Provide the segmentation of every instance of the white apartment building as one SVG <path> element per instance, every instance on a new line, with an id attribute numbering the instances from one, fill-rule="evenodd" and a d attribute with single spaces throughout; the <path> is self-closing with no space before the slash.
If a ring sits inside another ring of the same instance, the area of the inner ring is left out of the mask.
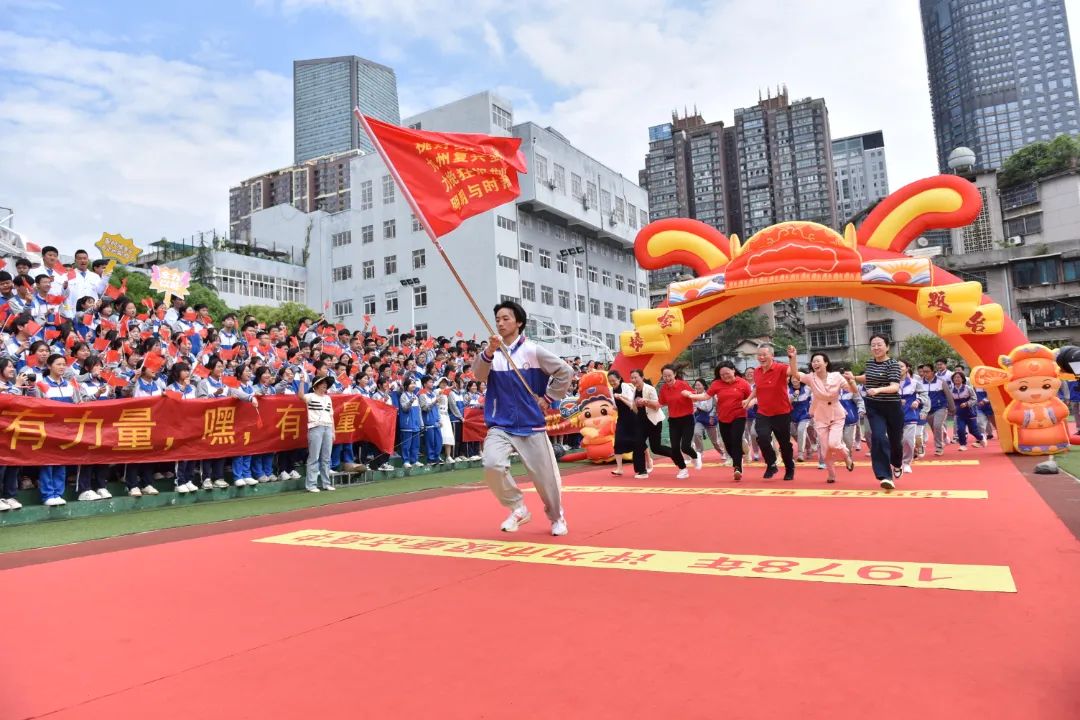
<path id="1" fill-rule="evenodd" d="M 471 218 L 442 240 L 444 249 L 487 317 L 502 298 L 519 299 L 529 315 L 528 335 L 549 341 L 553 353 L 589 358 L 616 352 L 619 333 L 631 328 L 630 311 L 648 305 L 648 279 L 633 257 L 633 241 L 639 228 L 648 221 L 647 195 L 642 188 L 578 150 L 556 131 L 527 123 L 514 126 L 511 102 L 493 93 L 483 92 L 403 120 L 403 125 L 426 130 L 520 136 L 530 172 L 520 177 L 522 193 L 517 202 Z M 307 251 L 306 303 L 351 328 L 361 327 L 366 314 L 380 330 L 415 328 L 419 334 L 485 338 L 486 331 L 376 154 L 352 157 L 350 172 L 351 203 L 342 212 L 304 212 L 288 204 L 270 207 L 251 214 L 251 234 L 263 245 Z"/>

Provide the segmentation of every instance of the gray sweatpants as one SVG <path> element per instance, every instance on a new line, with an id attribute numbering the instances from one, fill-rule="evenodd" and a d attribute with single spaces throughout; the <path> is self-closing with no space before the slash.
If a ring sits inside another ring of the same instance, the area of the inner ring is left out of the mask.
<path id="1" fill-rule="evenodd" d="M 930 429 L 934 439 L 935 447 L 936 452 L 941 453 L 944 449 L 947 431 L 946 425 L 947 413 L 947 408 L 941 408 L 936 411 L 929 413 L 927 417 L 927 424 Z"/>
<path id="2" fill-rule="evenodd" d="M 526 436 L 512 435 L 499 428 L 490 428 L 484 444 L 482 461 L 485 481 L 501 504 L 512 509 L 523 503 L 523 495 L 509 472 L 511 451 L 517 450 L 543 504 L 547 518 L 553 522 L 561 517 L 563 513 L 561 502 L 561 477 L 549 438 L 546 433 L 536 433 Z"/>

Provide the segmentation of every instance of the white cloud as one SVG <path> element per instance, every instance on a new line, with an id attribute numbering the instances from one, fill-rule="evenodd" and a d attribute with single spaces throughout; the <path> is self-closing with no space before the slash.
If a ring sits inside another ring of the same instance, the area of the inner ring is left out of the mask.
<path id="1" fill-rule="evenodd" d="M 491 52 L 495 57 L 501 60 L 505 55 L 504 47 L 499 32 L 491 22 L 486 21 L 482 24 L 484 41 Z"/>
<path id="2" fill-rule="evenodd" d="M 16 210 L 17 229 L 34 242 L 53 244 L 68 252 L 92 244 L 104 230 L 131 236 L 143 246 L 163 236 L 174 239 L 213 227 L 227 230 L 228 188 L 243 178 L 291 162 L 291 79 L 265 72 L 221 74 L 189 63 L 170 61 L 148 54 L 139 55 L 81 47 L 72 43 L 0 32 L 0 73 L 11 80 L 0 87 L 0 170 L 5 178 L 3 200 Z"/>

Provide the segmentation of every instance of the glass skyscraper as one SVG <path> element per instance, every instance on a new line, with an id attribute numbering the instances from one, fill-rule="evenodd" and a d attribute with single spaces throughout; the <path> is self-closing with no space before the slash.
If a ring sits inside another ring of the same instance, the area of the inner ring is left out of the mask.
<path id="1" fill-rule="evenodd" d="M 973 149 L 979 169 L 996 169 L 1014 152 L 1026 144 L 1080 131 L 1075 73 L 1064 0 L 921 0 L 922 21 L 940 171 L 947 172 L 948 153 L 961 145 Z"/>
<path id="2" fill-rule="evenodd" d="M 393 69 L 357 56 L 342 56 L 330 58 L 294 61 L 294 161 L 298 163 L 313 158 L 355 149 L 372 152 L 373 148 L 351 111 L 358 105 L 364 114 L 398 125 L 400 120 L 395 73 Z"/>

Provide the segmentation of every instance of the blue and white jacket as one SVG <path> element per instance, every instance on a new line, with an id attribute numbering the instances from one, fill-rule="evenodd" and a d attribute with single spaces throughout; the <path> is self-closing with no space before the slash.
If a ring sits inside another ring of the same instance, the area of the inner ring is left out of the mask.
<path id="1" fill-rule="evenodd" d="M 929 383 L 924 382 L 928 393 L 930 407 L 929 412 L 934 413 L 938 411 L 949 407 L 951 396 L 951 392 L 949 389 L 949 382 L 935 375 L 935 379 Z"/>
<path id="2" fill-rule="evenodd" d="M 909 376 L 900 382 L 900 395 L 903 408 L 905 425 L 918 423 L 925 414 L 930 403 L 928 392 L 923 382 Z M 918 407 L 914 405 L 918 400 Z"/>
<path id="3" fill-rule="evenodd" d="M 792 423 L 798 423 L 810 420 L 810 415 L 811 391 L 808 385 L 800 384 L 798 389 L 789 386 L 789 394 L 792 406 L 790 417 Z"/>
<path id="4" fill-rule="evenodd" d="M 521 336 L 506 349 L 530 388 L 526 389 L 509 364 L 505 355 L 500 350 L 493 357 L 485 350 L 476 358 L 473 368 L 477 380 L 487 382 L 485 409 L 485 422 L 489 428 L 498 428 L 512 435 L 526 436 L 545 431 L 545 417 L 535 399 L 530 395 L 529 390 L 537 396 L 546 398 L 550 404 L 565 397 L 571 383 L 572 373 L 570 366 L 551 352 Z"/>

